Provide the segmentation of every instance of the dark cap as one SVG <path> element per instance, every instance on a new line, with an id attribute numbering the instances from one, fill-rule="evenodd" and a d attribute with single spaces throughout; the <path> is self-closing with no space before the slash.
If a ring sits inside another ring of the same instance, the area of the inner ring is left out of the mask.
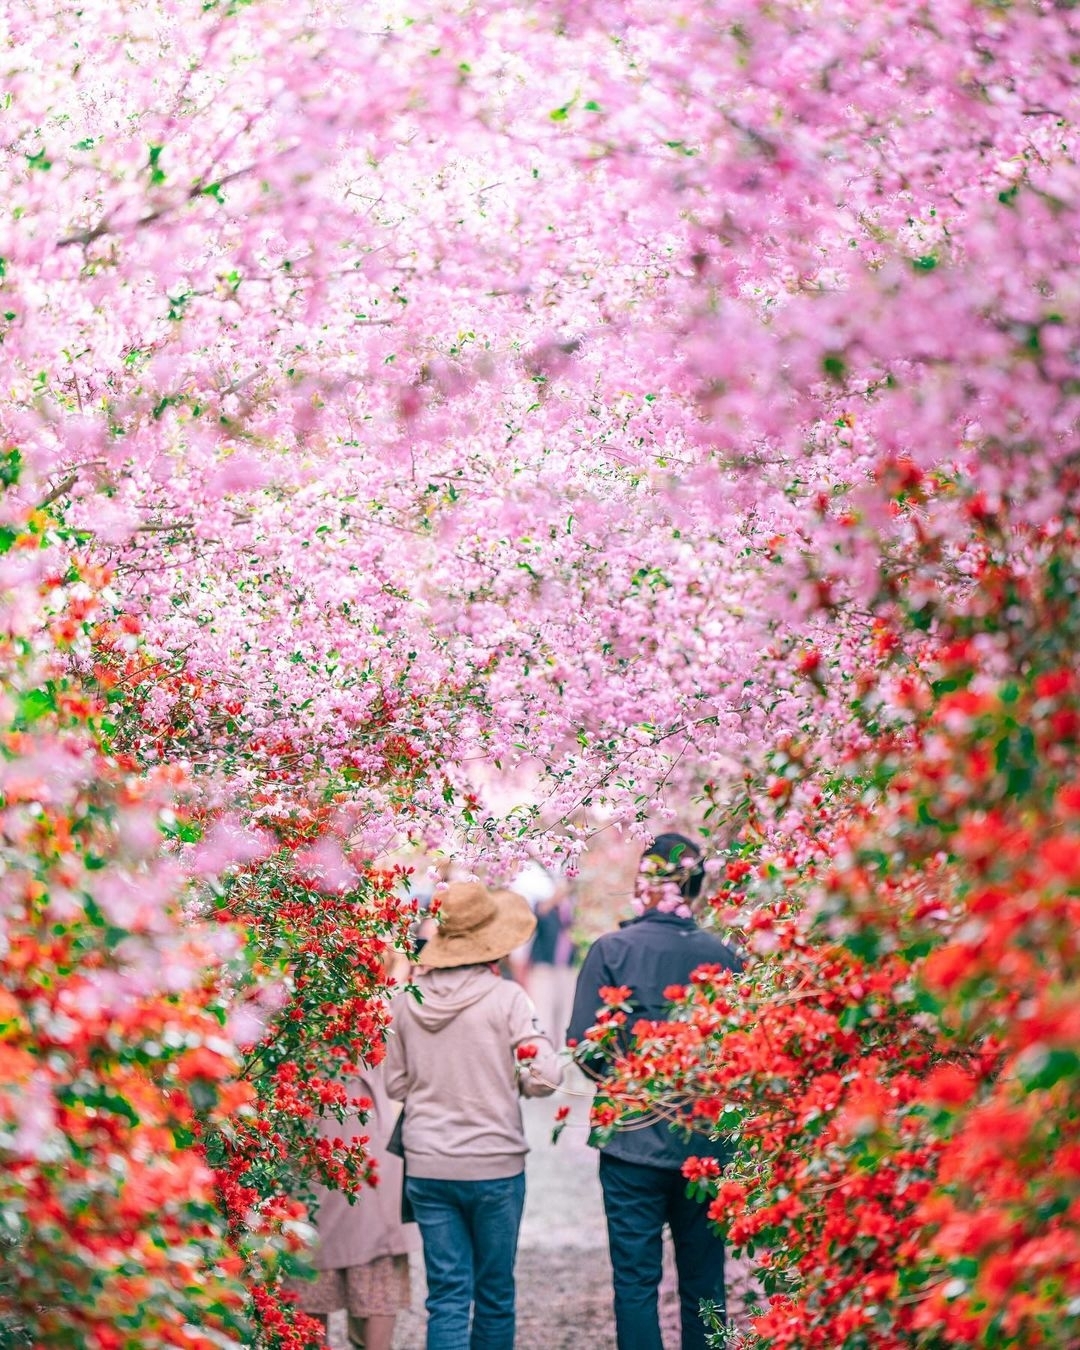
<path id="1" fill-rule="evenodd" d="M 655 860 L 651 871 L 656 880 L 674 882 L 685 899 L 694 900 L 701 892 L 705 874 L 700 847 L 687 837 L 677 833 L 663 833 L 655 838 L 643 853 L 641 861 L 644 865 L 648 859 Z"/>

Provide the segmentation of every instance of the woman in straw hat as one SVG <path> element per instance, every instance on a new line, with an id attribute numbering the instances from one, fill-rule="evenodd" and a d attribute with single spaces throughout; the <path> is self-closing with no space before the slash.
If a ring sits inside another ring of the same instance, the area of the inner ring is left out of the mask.
<path id="1" fill-rule="evenodd" d="M 524 1166 L 527 1149 L 518 1097 L 550 1095 L 563 1073 L 550 1038 L 538 1027 L 530 1000 L 520 986 L 500 978 L 495 963 L 531 937 L 537 922 L 524 898 L 511 891 L 494 891 L 475 881 L 449 884 L 438 899 L 440 928 L 423 948 L 423 968 L 416 978 L 422 1001 L 401 994 L 393 1004 L 394 1024 L 386 1056 L 386 1087 L 391 1096 L 405 1103 L 402 1135 L 406 1170 L 405 1191 L 420 1227 L 428 1286 L 427 1350 L 512 1350 L 515 1330 L 514 1263 L 525 1193 Z"/>

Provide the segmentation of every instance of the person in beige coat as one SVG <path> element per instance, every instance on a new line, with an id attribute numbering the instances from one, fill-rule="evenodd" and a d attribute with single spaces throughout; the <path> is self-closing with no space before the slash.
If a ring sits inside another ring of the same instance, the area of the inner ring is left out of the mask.
<path id="1" fill-rule="evenodd" d="M 519 1096 L 548 1096 L 561 1081 L 562 1069 L 549 1036 L 538 1025 L 529 998 L 517 983 L 500 978 L 496 962 L 530 938 L 537 922 L 524 898 L 510 891 L 493 891 L 477 882 L 453 883 L 440 895 L 440 929 L 424 946 L 416 982 L 422 1001 L 401 994 L 392 1005 L 394 1020 L 385 1060 L 387 1092 L 404 1103 L 405 1192 L 420 1226 L 428 1288 L 427 1350 L 513 1350 L 515 1324 L 514 1264 L 525 1193 L 524 1167 L 527 1150 Z"/>
<path id="2" fill-rule="evenodd" d="M 330 1117 L 318 1123 L 322 1137 L 350 1141 L 363 1134 L 370 1137 L 366 1151 L 377 1163 L 379 1182 L 374 1188 L 366 1187 L 352 1205 L 341 1191 L 316 1188 L 318 1207 L 316 1217 L 318 1245 L 311 1261 L 318 1273 L 315 1281 L 296 1281 L 293 1286 L 300 1309 L 326 1323 L 330 1314 L 346 1310 L 351 1344 L 369 1350 L 391 1350 L 396 1316 L 410 1305 L 409 1254 L 420 1247 L 416 1224 L 401 1222 L 402 1162 L 385 1149 L 399 1110 L 387 1094 L 383 1066 L 365 1068 L 362 1077 L 348 1082 L 349 1097 L 368 1097 L 373 1104 L 365 1124 L 354 1114 L 341 1123 Z"/>

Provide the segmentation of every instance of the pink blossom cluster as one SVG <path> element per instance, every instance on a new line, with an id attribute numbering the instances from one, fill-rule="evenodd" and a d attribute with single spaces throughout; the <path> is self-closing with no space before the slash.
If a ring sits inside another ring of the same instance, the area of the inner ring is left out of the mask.
<path id="1" fill-rule="evenodd" d="M 348 782 L 354 803 L 341 829 L 374 852 L 404 835 L 433 842 L 454 832 L 473 853 L 510 857 L 528 834 L 573 852 L 599 821 L 673 816 L 708 779 L 734 804 L 745 768 L 793 738 L 835 764 L 890 607 L 916 612 L 968 578 L 967 513 L 1007 499 L 1018 522 L 1049 529 L 1070 510 L 1078 406 L 1076 80 L 1080 18 L 1066 5 L 860 0 L 762 6 L 749 0 L 495 0 L 424 7 L 324 2 L 58 8 L 31 0 L 12 16 L 0 66 L 9 127 L 0 236 L 4 392 L 0 428 L 25 465 L 16 514 L 48 502 L 116 567 L 126 603 L 140 608 L 151 655 L 190 672 L 234 708 L 227 726 L 208 713 L 190 754 L 220 801 L 247 801 L 255 824 L 270 823 L 302 783 Z M 394 735 L 426 765 L 407 798 L 386 783 L 385 746 Z M 940 572 L 913 576 L 906 560 L 928 537 L 940 540 Z M 176 713 L 174 692 L 151 692 L 147 712 L 164 725 Z"/>

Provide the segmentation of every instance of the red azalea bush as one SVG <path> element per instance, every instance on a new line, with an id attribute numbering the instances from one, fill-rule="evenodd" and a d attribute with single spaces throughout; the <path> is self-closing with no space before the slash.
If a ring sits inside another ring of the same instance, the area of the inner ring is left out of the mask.
<path id="1" fill-rule="evenodd" d="M 395 891 L 399 876 L 348 859 L 324 836 L 329 810 L 299 803 L 272 831 L 257 832 L 195 806 L 191 785 L 177 768 L 149 768 L 129 751 L 117 752 L 116 702 L 127 696 L 103 650 L 138 657 L 138 627 L 117 614 L 109 575 L 72 551 L 68 531 L 46 512 L 9 531 L 0 570 L 6 619 L 2 755 L 3 959 L 0 992 L 1 1326 L 6 1343 L 117 1347 L 263 1344 L 295 1347 L 322 1343 L 319 1326 L 295 1311 L 281 1281 L 303 1269 L 312 1182 L 355 1192 L 377 1180 L 361 1143 L 345 1145 L 318 1137 L 315 1118 L 367 1106 L 342 1086 L 361 1061 L 377 1062 L 383 1052 L 388 951 L 403 945 L 413 908 Z"/>
<path id="2" fill-rule="evenodd" d="M 192 900 L 188 871 L 162 850 L 163 836 L 176 828 L 180 774 L 168 768 L 147 775 L 106 749 L 107 706 L 99 690 L 73 676 L 67 655 L 109 603 L 102 590 L 109 578 L 66 550 L 50 517 L 39 513 L 6 533 L 0 565 L 4 626 L 0 655 L 4 688 L 0 742 L 0 852 L 3 870 L 0 987 L 0 1327 L 5 1344 L 112 1347 L 241 1345 L 247 1336 L 242 1261 L 227 1230 L 214 1168 L 199 1142 L 205 1131 L 248 1119 L 255 1094 L 238 1076 L 241 1059 L 229 1021 L 232 988 L 249 977 L 242 937 L 234 926 L 213 924 L 186 911 Z"/>
<path id="3" fill-rule="evenodd" d="M 148 770 L 159 756 L 199 761 L 213 744 L 227 737 L 234 760 L 252 771 L 254 789 L 225 810 L 205 791 L 174 832 L 178 846 L 194 867 L 214 875 L 226 869 L 211 890 L 206 917 L 244 933 L 250 973 L 232 987 L 232 1018 L 239 1044 L 238 1078 L 250 1095 L 251 1110 L 224 1122 L 203 1121 L 199 1142 L 216 1173 L 219 1200 L 234 1250 L 242 1255 L 252 1332 L 258 1344 L 286 1350 L 323 1343 L 320 1325 L 298 1312 L 286 1280 L 307 1272 L 314 1184 L 359 1196 L 379 1179 L 361 1138 L 349 1144 L 316 1127 L 321 1119 L 337 1120 L 371 1105 L 347 1087 L 364 1064 L 379 1064 L 384 1052 L 393 953 L 406 950 L 416 906 L 405 894 L 403 869 L 375 869 L 348 842 L 348 776 L 305 776 L 290 744 L 245 743 L 219 689 L 177 664 L 167 666 L 124 648 L 113 625 L 95 630 L 94 675 L 115 703 L 113 739 Z M 404 800 L 409 784 L 394 760 L 380 770 Z M 157 692 L 165 691 L 169 717 L 150 713 Z"/>
<path id="4" fill-rule="evenodd" d="M 687 1177 L 734 1249 L 754 1252 L 767 1298 L 747 1344 L 799 1348 L 1066 1346 L 1080 1339 L 1080 787 L 1078 779 L 1080 599 L 1076 587 L 1080 539 L 1075 528 L 1017 536 L 1002 517 L 984 522 L 976 585 L 935 605 L 933 638 L 918 638 L 916 659 L 876 670 L 873 743 L 853 758 L 847 783 L 814 812 L 786 855 L 749 829 L 735 845 L 716 904 L 756 956 L 744 977 L 702 968 L 686 989 L 674 989 L 670 1022 L 642 1025 L 597 1108 L 599 1124 L 627 1124 L 644 1112 L 688 1115 L 699 1128 L 733 1132 L 739 1141 L 739 1159 L 723 1177 L 703 1161 L 688 1164 Z M 609 1018 L 592 1032 L 600 1043 L 612 1040 Z"/>
<path id="5" fill-rule="evenodd" d="M 293 840 L 266 859 L 232 877 L 221 889 L 216 916 L 224 923 L 243 925 L 256 970 L 279 975 L 269 997 L 257 992 L 246 1009 L 251 1019 L 242 1047 L 241 1080 L 250 1086 L 255 1110 L 206 1136 L 207 1156 L 216 1168 L 233 1240 L 249 1257 L 247 1269 L 260 1344 L 283 1348 L 323 1343 L 320 1330 L 294 1308 L 281 1279 L 304 1268 L 301 1261 L 270 1259 L 252 1226 L 252 1213 L 272 1217 L 286 1225 L 307 1217 L 313 1183 L 360 1196 L 365 1186 L 379 1183 L 362 1138 L 351 1145 L 325 1137 L 315 1127 L 320 1117 L 341 1120 L 347 1111 L 365 1111 L 371 1102 L 351 1094 L 346 1085 L 362 1064 L 377 1064 L 383 1057 L 387 1002 L 391 988 L 386 958 L 393 949 L 405 947 L 414 906 L 397 892 L 398 873 L 357 866 L 346 881 L 313 874 Z"/>

